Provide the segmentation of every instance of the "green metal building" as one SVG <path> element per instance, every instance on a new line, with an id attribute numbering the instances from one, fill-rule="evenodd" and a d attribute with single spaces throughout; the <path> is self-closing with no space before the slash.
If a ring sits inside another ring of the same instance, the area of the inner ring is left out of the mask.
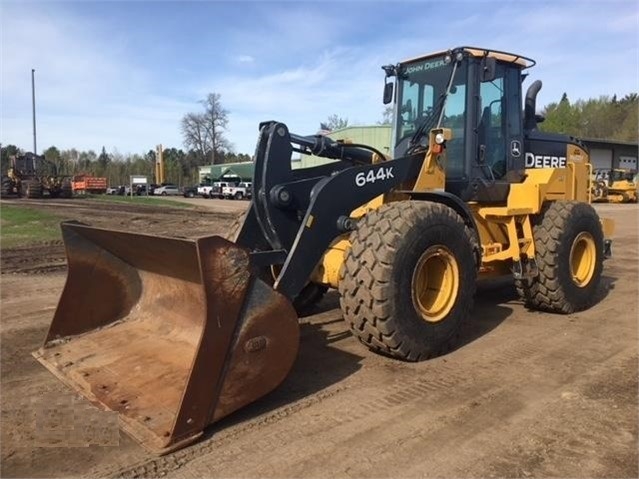
<path id="1" fill-rule="evenodd" d="M 252 181 L 254 168 L 254 164 L 251 162 L 243 162 L 241 163 L 231 163 L 212 165 L 207 165 L 199 167 L 199 183 L 207 183 L 207 179 L 214 181 L 236 181 L 240 182 L 244 181 L 248 182 Z"/>
<path id="2" fill-rule="evenodd" d="M 330 132 L 327 136 L 337 140 L 349 140 L 354 143 L 370 145 L 385 154 L 390 154 L 391 130 L 391 125 L 372 125 L 368 126 L 352 126 Z M 199 170 L 199 177 L 200 183 L 204 183 L 208 177 L 213 181 L 251 181 L 253 177 L 254 166 L 253 162 L 243 162 L 201 166 Z M 328 159 L 309 155 L 294 156 L 291 163 L 293 169 L 312 167 L 332 161 Z"/>
<path id="3" fill-rule="evenodd" d="M 354 143 L 369 145 L 377 149 L 384 154 L 390 154 L 391 134 L 391 125 L 370 125 L 368 126 L 351 126 L 330 132 L 327 136 L 336 140 L 349 140 Z M 326 163 L 332 161 L 328 159 L 324 158 L 307 155 L 301 155 L 301 157 L 292 161 L 293 168 L 306 168 Z"/>

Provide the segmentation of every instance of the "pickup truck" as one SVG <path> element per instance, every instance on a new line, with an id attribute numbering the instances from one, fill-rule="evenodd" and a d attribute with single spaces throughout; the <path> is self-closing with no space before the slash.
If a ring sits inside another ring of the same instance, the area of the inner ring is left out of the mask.
<path id="1" fill-rule="evenodd" d="M 236 186 L 236 183 L 228 182 L 214 182 L 209 193 L 210 198 L 224 199 L 224 192 L 223 194 L 225 188 L 232 187 Z"/>
<path id="2" fill-rule="evenodd" d="M 230 185 L 222 188 L 222 196 L 227 199 L 250 199 L 252 194 L 252 184 L 248 182 L 244 182 L 237 185 Z"/>
<path id="3" fill-rule="evenodd" d="M 197 194 L 205 198 L 209 198 L 211 194 L 211 191 L 213 187 L 212 185 L 204 185 L 200 184 L 197 188 Z"/>

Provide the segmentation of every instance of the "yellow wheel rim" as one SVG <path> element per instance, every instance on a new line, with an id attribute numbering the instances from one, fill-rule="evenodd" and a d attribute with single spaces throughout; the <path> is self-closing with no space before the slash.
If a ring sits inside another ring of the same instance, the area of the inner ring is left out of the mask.
<path id="1" fill-rule="evenodd" d="M 575 239 L 572 245 L 570 253 L 570 265 L 573 281 L 580 287 L 585 287 L 590 281 L 594 274 L 596 263 L 596 249 L 595 242 L 591 234 L 587 232 L 581 232 Z"/>
<path id="2" fill-rule="evenodd" d="M 459 269 L 454 255 L 445 246 L 432 246 L 425 251 L 420 258 L 413 273 L 412 282 L 412 297 L 414 306 L 424 320 L 428 322 L 438 322 L 445 318 L 451 310 L 457 297 L 459 288 Z"/>

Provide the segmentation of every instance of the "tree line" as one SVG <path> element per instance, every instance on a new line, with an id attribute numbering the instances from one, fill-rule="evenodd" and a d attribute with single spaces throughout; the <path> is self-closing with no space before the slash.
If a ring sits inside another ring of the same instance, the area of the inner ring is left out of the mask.
<path id="1" fill-rule="evenodd" d="M 156 150 L 150 150 L 144 154 L 135 154 L 123 155 L 116 150 L 109 152 L 103 147 L 99 154 L 93 150 L 78 150 L 74 148 L 66 150 L 60 150 L 55 146 L 51 146 L 40 153 L 48 160 L 55 165 L 59 174 L 72 176 L 81 175 L 89 175 L 107 178 L 109 185 L 122 185 L 129 184 L 131 175 L 138 175 L 147 176 L 150 182 L 156 182 L 155 175 Z M 193 150 L 185 150 L 173 147 L 163 148 L 163 154 L 165 181 L 179 186 L 196 185 L 199 180 L 199 167 L 209 163 Z M 2 147 L 1 156 L 1 171 L 4 176 L 10 166 L 9 156 L 24 153 L 14 145 L 7 145 Z M 222 152 L 218 159 L 220 163 L 247 162 L 252 160 L 251 155 L 231 152 Z"/>
<path id="2" fill-rule="evenodd" d="M 569 135 L 579 138 L 626 141 L 637 142 L 639 138 L 639 95 L 631 92 L 620 99 L 616 95 L 580 100 L 571 103 L 565 92 L 559 102 L 550 103 L 541 111 L 545 119 L 539 127 L 542 131 Z M 326 122 L 320 123 L 320 130 L 330 131 L 348 126 L 348 120 L 336 115 L 331 115 Z M 391 105 L 384 108 L 381 120 L 376 123 L 379 125 L 391 125 L 393 109 Z"/>
<path id="3" fill-rule="evenodd" d="M 639 129 L 639 96 L 635 93 L 629 93 L 619 100 L 616 95 L 576 101 L 572 104 L 565 92 L 559 102 L 551 103 L 544 108 L 543 113 L 545 120 L 540 126 L 540 130 L 550 132 L 566 134 L 580 138 L 631 141 L 637 142 Z"/>
<path id="4" fill-rule="evenodd" d="M 253 161 L 252 155 L 233 152 L 232 144 L 225 138 L 228 126 L 228 111 L 223 107 L 220 94 L 212 93 L 200 102 L 202 110 L 185 114 L 180 124 L 185 149 L 170 147 L 163 149 L 165 181 L 181 186 L 195 184 L 199 181 L 199 167 L 206 165 Z M 582 138 L 630 141 L 637 141 L 639 128 L 639 97 L 635 92 L 618 99 L 616 95 L 571 102 L 565 92 L 560 101 L 549 104 L 542 110 L 545 120 L 540 126 L 541 131 L 560 133 Z M 124 155 L 115 150 L 108 153 L 104 146 L 98 154 L 95 150 L 59 149 L 54 145 L 42 151 L 46 159 L 56 165 L 60 174 L 75 175 L 85 174 L 106 177 L 111 185 L 128 184 L 131 175 L 144 175 L 154 180 L 156 150 L 150 150 L 143 154 L 132 154 Z M 333 113 L 326 121 L 320 123 L 319 129 L 326 132 L 350 126 L 347 119 Z M 15 145 L 9 144 L 1 148 L 1 170 L 4 175 L 9 167 L 9 156 L 22 153 Z M 386 107 L 378 124 L 390 125 L 392 113 L 391 107 Z"/>

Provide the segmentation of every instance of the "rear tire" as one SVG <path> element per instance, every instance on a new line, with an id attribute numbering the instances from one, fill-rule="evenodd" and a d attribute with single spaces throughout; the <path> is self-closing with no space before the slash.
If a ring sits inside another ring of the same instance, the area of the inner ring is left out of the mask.
<path id="1" fill-rule="evenodd" d="M 603 264 L 603 230 L 596 211 L 588 203 L 556 201 L 549 204 L 542 213 L 533 219 L 533 233 L 539 274 L 536 278 L 515 281 L 517 291 L 528 308 L 556 313 L 567 314 L 586 309 L 594 303 L 601 279 Z"/>
<path id="2" fill-rule="evenodd" d="M 68 180 L 63 180 L 60 192 L 60 197 L 68 199 L 68 198 L 72 198 L 73 194 L 72 183 Z"/>
<path id="3" fill-rule="evenodd" d="M 234 196 L 234 199 L 238 200 L 242 200 L 244 197 L 244 195 L 240 192 L 236 192 Z"/>
<path id="4" fill-rule="evenodd" d="M 456 212 L 443 204 L 417 201 L 402 201 L 383 206 L 365 216 L 350 237 L 351 247 L 346 254 L 339 285 L 341 310 L 354 335 L 371 350 L 403 360 L 418 361 L 444 354 L 452 348 L 472 308 L 477 276 L 476 256 L 478 249 L 476 237 Z"/>

